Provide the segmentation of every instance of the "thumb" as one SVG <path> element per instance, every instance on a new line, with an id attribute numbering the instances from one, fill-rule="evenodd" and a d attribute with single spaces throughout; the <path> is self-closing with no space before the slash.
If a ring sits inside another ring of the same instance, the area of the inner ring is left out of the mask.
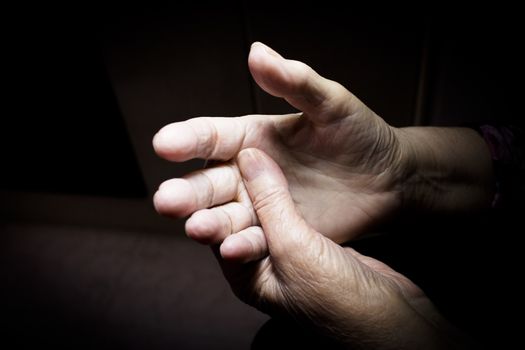
<path id="1" fill-rule="evenodd" d="M 253 77 L 259 86 L 271 95 L 284 98 L 294 107 L 305 113 L 313 122 L 325 123 L 335 121 L 351 115 L 364 106 L 352 93 L 338 83 L 322 77 L 306 64 L 298 61 L 284 59 L 282 56 L 267 46 L 259 42 L 252 43 L 248 61 L 250 70 Z"/>
<path id="2" fill-rule="evenodd" d="M 311 229 L 296 209 L 295 204 L 290 194 L 286 179 L 280 168 L 270 157 L 260 150 L 252 148 L 241 151 L 236 159 L 246 187 L 263 230 L 267 242 L 270 255 L 275 258 L 282 256 L 288 256 L 294 251 L 299 251 L 298 246 L 308 242 L 318 233 Z"/>

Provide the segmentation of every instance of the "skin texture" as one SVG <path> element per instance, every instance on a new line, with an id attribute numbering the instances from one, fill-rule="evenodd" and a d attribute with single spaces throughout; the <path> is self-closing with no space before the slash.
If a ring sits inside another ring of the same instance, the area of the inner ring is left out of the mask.
<path id="1" fill-rule="evenodd" d="M 170 161 L 181 162 L 194 158 L 217 160 L 217 165 L 163 183 L 153 198 L 158 213 L 176 218 L 190 216 L 186 223 L 186 233 L 198 242 L 211 245 L 234 292 L 244 301 L 271 315 L 291 316 L 342 343 L 379 349 L 446 348 L 464 342 L 434 308 L 431 302 L 416 285 L 381 262 L 339 245 L 369 231 L 377 224 L 400 212 L 428 211 L 455 212 L 481 208 L 490 205 L 492 176 L 490 155 L 482 139 L 473 130 L 462 128 L 393 128 L 338 83 L 325 79 L 303 63 L 285 59 L 264 44 L 253 43 L 248 62 L 253 78 L 266 92 L 285 99 L 301 113 L 285 115 L 254 115 L 232 118 L 196 118 L 168 125 L 155 134 L 153 143 L 156 153 Z"/>
<path id="2" fill-rule="evenodd" d="M 408 279 L 377 260 L 362 255 L 350 248 L 343 248 L 313 229 L 303 218 L 297 209 L 288 189 L 287 181 L 278 165 L 260 150 L 248 149 L 242 151 L 236 159 L 249 195 L 260 221 L 260 226 L 254 226 L 228 237 L 220 248 L 223 255 L 244 235 L 256 236 L 267 242 L 269 255 L 250 264 L 237 264 L 219 258 L 223 271 L 233 290 L 240 299 L 270 314 L 290 316 L 314 326 L 316 330 L 341 342 L 354 346 L 363 345 L 368 349 L 437 348 L 448 348 L 454 344 L 448 335 L 449 327 L 436 311 L 430 301 L 419 288 Z"/>
<path id="3" fill-rule="evenodd" d="M 248 58 L 251 72 L 258 84 L 269 93 L 284 98 L 303 113 L 276 116 L 256 115 L 233 118 L 196 118 L 166 126 L 154 137 L 154 148 L 160 156 L 172 161 L 183 161 L 193 158 L 223 160 L 227 163 L 189 175 L 184 179 L 174 179 L 162 184 L 155 198 L 156 209 L 163 214 L 175 217 L 193 215 L 187 222 L 187 233 L 193 238 L 204 243 L 219 243 L 229 235 L 256 224 L 257 220 L 234 161 L 230 161 L 241 149 L 253 147 L 263 150 L 276 160 L 288 179 L 293 197 L 301 213 L 311 225 L 339 243 L 353 238 L 362 233 L 366 227 L 381 220 L 400 205 L 399 183 L 403 171 L 399 159 L 399 146 L 392 128 L 338 83 L 323 78 L 301 62 L 286 60 L 264 45 L 255 43 Z"/>
<path id="4" fill-rule="evenodd" d="M 490 155 L 483 141 L 474 131 L 464 128 L 410 128 L 398 129 L 390 126 L 341 85 L 320 76 L 304 63 L 285 59 L 268 47 L 260 43 L 253 43 L 248 61 L 251 73 L 259 86 L 272 95 L 284 98 L 303 113 L 284 115 L 251 115 L 233 118 L 196 118 L 168 125 L 158 132 L 153 141 L 154 148 L 160 156 L 170 161 L 181 162 L 194 158 L 224 161 L 212 168 L 195 172 L 182 179 L 172 179 L 163 183 L 153 199 L 158 213 L 176 218 L 190 216 L 186 225 L 187 235 L 203 244 L 219 244 L 230 235 L 257 224 L 258 220 L 241 178 L 235 157 L 242 149 L 257 148 L 264 151 L 278 163 L 289 183 L 290 191 L 300 213 L 312 227 L 338 243 L 346 242 L 368 231 L 391 216 L 405 209 L 459 211 L 486 206 L 490 203 L 492 174 Z M 251 255 L 249 241 L 224 258 L 244 260 Z M 263 257 L 266 253 L 264 245 L 253 246 Z"/>

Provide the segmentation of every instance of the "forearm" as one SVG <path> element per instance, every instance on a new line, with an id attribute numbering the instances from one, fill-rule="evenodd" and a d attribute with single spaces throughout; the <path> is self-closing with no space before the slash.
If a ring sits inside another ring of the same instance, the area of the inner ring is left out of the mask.
<path id="1" fill-rule="evenodd" d="M 424 211 L 452 212 L 476 210 L 489 207 L 494 194 L 494 185 L 492 163 L 489 150 L 482 137 L 475 131 L 468 128 L 411 127 L 396 129 L 400 145 L 404 167 L 402 178 L 401 190 L 403 197 L 403 207 L 418 208 Z"/>
<path id="2" fill-rule="evenodd" d="M 342 314 L 349 316 L 346 320 L 342 316 L 341 322 L 330 327 L 331 333 L 322 328 L 331 321 L 324 322 L 319 327 L 327 334 L 340 343 L 349 345 L 350 349 L 437 349 L 465 349 L 476 348 L 469 338 L 450 324 L 438 314 L 429 315 L 428 309 L 418 311 L 404 302 L 393 302 L 384 306 L 380 319 L 364 319 L 357 323 L 351 318 L 356 314 L 354 309 Z"/>

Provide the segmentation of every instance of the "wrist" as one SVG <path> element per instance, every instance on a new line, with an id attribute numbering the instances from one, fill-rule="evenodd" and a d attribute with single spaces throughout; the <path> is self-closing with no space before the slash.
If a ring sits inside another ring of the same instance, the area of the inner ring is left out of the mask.
<path id="1" fill-rule="evenodd" d="M 400 157 L 399 186 L 402 197 L 403 208 L 445 212 L 474 210 L 484 208 L 490 205 L 493 195 L 493 184 L 492 163 L 487 145 L 476 131 L 466 128 L 410 127 L 394 129 L 399 143 Z"/>
<path id="2" fill-rule="evenodd" d="M 339 342 L 353 346 L 366 344 L 366 348 L 375 349 L 464 349 L 468 343 L 467 338 L 441 318 L 441 322 L 436 323 L 434 317 L 427 318 L 428 310 L 419 311 L 400 297 L 387 300 L 378 314 L 380 318 L 365 319 L 356 323 L 354 319 L 344 325 L 345 329 L 340 329 L 335 339 Z"/>

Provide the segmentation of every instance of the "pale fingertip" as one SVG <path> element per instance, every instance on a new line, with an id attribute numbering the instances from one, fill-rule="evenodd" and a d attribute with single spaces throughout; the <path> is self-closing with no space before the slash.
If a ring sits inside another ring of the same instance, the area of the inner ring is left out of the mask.
<path id="1" fill-rule="evenodd" d="M 264 77 L 259 75 L 272 68 L 280 67 L 281 62 L 284 62 L 284 58 L 275 51 L 269 47 L 260 42 L 256 42 L 252 44 L 248 59 L 249 66 L 253 74 L 255 74 L 254 78 L 261 79 Z"/>
<path id="2" fill-rule="evenodd" d="M 244 263 L 249 261 L 252 254 L 253 249 L 251 243 L 244 237 L 242 235 L 234 234 L 235 235 L 228 236 L 223 242 L 220 247 L 220 252 L 222 257 L 226 260 L 239 262 Z"/>
<path id="3" fill-rule="evenodd" d="M 261 259 L 268 255 L 268 246 L 262 229 L 258 226 L 251 226 L 251 227 L 231 235 L 225 239 L 220 249 L 222 257 L 227 260 L 245 263 Z"/>
<path id="4" fill-rule="evenodd" d="M 239 168 L 244 179 L 248 181 L 252 181 L 258 177 L 264 174 L 265 169 L 266 170 L 263 155 L 259 150 L 252 148 L 248 148 L 241 151 L 237 156 L 237 160 Z"/>
<path id="5" fill-rule="evenodd" d="M 158 145 L 158 140 L 157 140 L 159 132 L 158 132 L 153 136 L 152 141 L 152 145 L 155 150 L 156 148 L 157 143 Z"/>
<path id="6" fill-rule="evenodd" d="M 251 46 L 251 50 L 259 48 L 265 45 L 262 42 L 256 41 L 252 43 Z"/>
<path id="7" fill-rule="evenodd" d="M 158 191 L 157 190 L 154 194 L 152 199 L 153 205 L 156 211 L 160 214 L 160 208 L 161 198 L 160 200 Z"/>
<path id="8" fill-rule="evenodd" d="M 182 122 L 170 124 L 164 127 L 153 137 L 153 147 L 157 155 L 165 159 L 172 161 L 185 161 L 192 158 L 191 152 L 193 152 L 195 147 L 195 143 L 193 130 Z"/>
<path id="9" fill-rule="evenodd" d="M 169 198 L 167 198 L 166 194 L 160 191 L 158 191 L 154 194 L 153 198 L 153 202 L 155 209 L 159 214 L 164 215 L 165 215 L 169 204 Z"/>
<path id="10" fill-rule="evenodd" d="M 264 60 L 264 56 L 266 56 L 266 52 L 263 46 L 260 42 L 256 42 L 252 44 L 249 54 L 248 59 L 248 60 L 250 67 L 254 64 L 258 64 L 261 60 Z"/>
<path id="11" fill-rule="evenodd" d="M 257 41 L 251 45 L 251 50 L 262 50 L 260 51 L 264 53 L 279 58 L 283 58 L 280 54 L 267 45 L 261 42 Z"/>
<path id="12" fill-rule="evenodd" d="M 241 151 L 237 156 L 237 162 L 241 175 L 246 182 L 256 182 L 256 180 L 262 184 L 256 189 L 262 191 L 268 188 L 273 188 L 279 186 L 283 186 L 287 188 L 287 182 L 279 166 L 264 152 L 255 148 L 248 148 Z M 248 187 L 248 193 L 251 193 Z"/>
<path id="13" fill-rule="evenodd" d="M 221 228 L 217 219 L 214 213 L 210 210 L 200 210 L 192 215 L 186 222 L 185 226 L 186 234 L 192 239 L 202 244 L 207 244 L 205 245 L 220 243 L 220 239 L 218 239 L 217 234 Z"/>
<path id="14" fill-rule="evenodd" d="M 284 97 L 284 95 L 289 89 L 287 85 L 289 82 L 287 81 L 289 73 L 287 71 L 287 61 L 281 56 L 279 54 L 263 44 L 256 44 L 250 52 L 248 59 L 248 65 L 253 78 L 260 87 L 271 95 L 278 97 Z"/>
<path id="15" fill-rule="evenodd" d="M 163 151 L 167 143 L 167 140 L 165 136 L 164 129 L 167 127 L 164 127 L 155 134 L 152 140 L 153 147 L 156 153 L 160 155 Z"/>
<path id="16" fill-rule="evenodd" d="M 154 207 L 159 214 L 172 217 L 181 217 L 189 215 L 193 210 L 194 205 L 193 190 L 189 184 L 184 179 L 173 179 L 163 183 L 155 194 L 153 198 Z"/>

